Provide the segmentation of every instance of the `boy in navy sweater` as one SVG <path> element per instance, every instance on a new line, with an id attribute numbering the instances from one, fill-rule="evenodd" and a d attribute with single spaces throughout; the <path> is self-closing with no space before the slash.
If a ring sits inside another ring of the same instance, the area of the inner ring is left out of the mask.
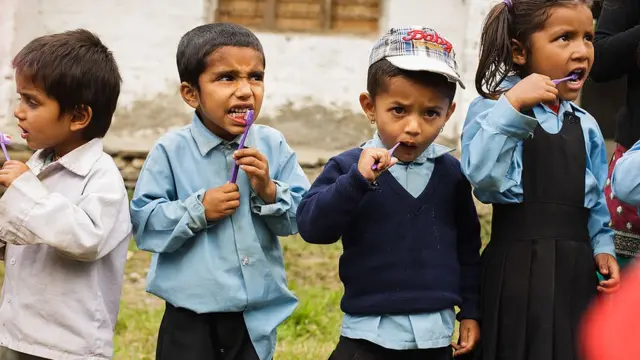
<path id="1" fill-rule="evenodd" d="M 345 289 L 340 308 L 345 313 L 339 342 L 330 360 L 365 359 L 452 359 L 451 345 L 456 349 L 456 355 L 469 354 L 479 339 L 478 317 L 480 228 L 469 184 L 461 172 L 459 161 L 449 154 L 450 150 L 433 142 L 455 109 L 454 97 L 457 83 L 464 87 L 458 75 L 453 48 L 449 42 L 433 30 L 421 27 L 391 29 L 378 42 L 371 53 L 368 74 L 367 92 L 360 95 L 361 106 L 372 124 L 376 124 L 377 130 L 373 138 L 359 148 L 354 148 L 331 158 L 299 206 L 297 216 L 299 232 L 306 242 L 317 244 L 330 244 L 342 239 L 343 247 L 339 273 Z M 452 344 L 456 305 L 460 306 L 458 317 L 461 322 L 459 343 Z"/>

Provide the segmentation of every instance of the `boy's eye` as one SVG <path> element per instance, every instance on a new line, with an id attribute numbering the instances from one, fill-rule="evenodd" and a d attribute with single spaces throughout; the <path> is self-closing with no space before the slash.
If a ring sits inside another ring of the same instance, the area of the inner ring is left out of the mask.
<path id="1" fill-rule="evenodd" d="M 234 80 L 233 76 L 229 75 L 221 75 L 218 79 L 218 81 L 232 81 Z"/>
<path id="2" fill-rule="evenodd" d="M 263 81 L 264 79 L 264 75 L 262 74 L 254 74 L 250 76 L 250 80 L 255 81 Z"/>
<path id="3" fill-rule="evenodd" d="M 23 97 L 18 97 L 18 99 L 20 102 L 25 103 L 30 107 L 34 108 L 38 106 L 38 103 L 32 99 L 31 98 Z"/>
<path id="4" fill-rule="evenodd" d="M 594 37 L 593 34 L 588 34 L 586 35 L 585 36 L 585 40 L 589 42 L 593 42 Z"/>
<path id="5" fill-rule="evenodd" d="M 401 115 L 405 113 L 405 112 L 404 108 L 397 106 L 398 107 L 394 107 L 390 110 L 396 115 Z"/>
<path id="6" fill-rule="evenodd" d="M 439 115 L 441 114 L 437 111 L 433 110 L 429 110 L 425 112 L 425 116 L 428 118 L 433 118 L 441 116 Z"/>
<path id="7" fill-rule="evenodd" d="M 569 34 L 564 34 L 562 35 L 557 39 L 563 41 L 568 41 L 570 37 Z"/>

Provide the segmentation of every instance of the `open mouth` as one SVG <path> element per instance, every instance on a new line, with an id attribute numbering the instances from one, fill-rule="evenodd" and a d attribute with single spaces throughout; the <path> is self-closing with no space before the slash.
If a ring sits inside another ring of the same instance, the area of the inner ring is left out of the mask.
<path id="1" fill-rule="evenodd" d="M 245 119 L 249 110 L 253 110 L 253 106 L 248 104 L 246 105 L 238 105 L 233 107 L 228 110 L 227 115 L 235 122 L 241 125 L 246 125 L 246 121 Z"/>
<path id="2" fill-rule="evenodd" d="M 413 148 L 417 147 L 417 144 L 415 142 L 409 141 L 401 141 L 400 144 L 404 147 Z"/>
<path id="3" fill-rule="evenodd" d="M 21 138 L 26 139 L 28 137 L 29 133 L 29 132 L 22 127 L 21 126 L 17 126 L 22 130 L 21 137 Z"/>
<path id="4" fill-rule="evenodd" d="M 567 82 L 569 83 L 578 84 L 582 82 L 586 76 L 586 69 L 582 68 L 580 68 L 572 71 L 567 75 L 573 77 L 573 78 L 568 80 Z"/>

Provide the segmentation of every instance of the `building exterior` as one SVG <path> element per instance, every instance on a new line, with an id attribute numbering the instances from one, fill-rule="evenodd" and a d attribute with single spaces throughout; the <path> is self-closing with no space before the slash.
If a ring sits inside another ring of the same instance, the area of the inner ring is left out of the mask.
<path id="1" fill-rule="evenodd" d="M 422 24 L 435 28 L 453 42 L 462 76 L 468 89 L 457 93 L 458 109 L 442 135 L 457 142 L 468 103 L 477 95 L 473 85 L 482 21 L 489 8 L 496 1 L 486 0 L 172 0 L 82 0 L 0 0 L 0 131 L 17 135 L 13 110 L 17 98 L 10 60 L 30 39 L 45 34 L 83 27 L 97 33 L 113 51 L 123 76 L 123 87 L 112 131 L 106 139 L 107 146 L 115 151 L 146 151 L 157 137 L 170 128 L 190 122 L 189 110 L 178 95 L 178 76 L 175 63 L 176 48 L 181 35 L 196 25 L 212 21 L 231 21 L 246 25 L 256 31 L 263 44 L 267 57 L 266 94 L 260 121 L 282 130 L 296 150 L 304 151 L 309 148 L 329 152 L 349 147 L 368 137 L 371 130 L 359 107 L 358 96 L 365 88 L 367 63 L 370 50 L 379 35 L 391 26 Z"/>

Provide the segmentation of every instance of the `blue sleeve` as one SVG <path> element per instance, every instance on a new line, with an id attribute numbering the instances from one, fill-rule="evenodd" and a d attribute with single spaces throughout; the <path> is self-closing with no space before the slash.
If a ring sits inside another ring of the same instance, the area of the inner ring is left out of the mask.
<path id="1" fill-rule="evenodd" d="M 296 220 L 296 211 L 303 197 L 308 190 L 310 186 L 309 182 L 303 170 L 297 161 L 297 158 L 293 150 L 284 141 L 282 137 L 279 156 L 282 160 L 278 163 L 269 165 L 276 167 L 271 179 L 276 183 L 276 202 L 272 204 L 266 204 L 256 193 L 252 191 L 251 196 L 251 208 L 252 212 L 263 217 L 263 219 L 272 232 L 278 236 L 286 236 L 296 234 L 298 231 Z"/>
<path id="2" fill-rule="evenodd" d="M 480 225 L 473 198 L 471 194 L 471 187 L 468 181 L 463 176 L 457 189 L 456 223 L 458 231 L 457 246 L 458 259 L 461 269 L 461 287 L 462 303 L 460 307 L 460 311 L 457 316 L 459 320 L 469 319 L 480 320 L 480 307 L 479 302 L 481 270 L 480 253 L 481 244 Z"/>
<path id="3" fill-rule="evenodd" d="M 340 239 L 353 214 L 358 208 L 361 201 L 366 194 L 375 188 L 360 174 L 357 168 L 357 164 L 353 164 L 345 174 L 335 160 L 331 159 L 326 165 L 322 172 L 312 185 L 309 191 L 300 204 L 297 214 L 298 228 L 303 239 L 307 242 L 315 244 L 329 244 L 334 243 Z"/>
<path id="4" fill-rule="evenodd" d="M 586 204 L 590 209 L 590 214 L 588 222 L 588 228 L 594 255 L 605 253 L 615 256 L 615 248 L 613 238 L 613 231 L 609 226 L 610 218 L 610 214 L 607 207 L 604 192 L 604 188 L 608 173 L 608 167 L 606 149 L 604 140 L 595 120 L 591 119 L 594 126 L 590 127 L 588 163 L 588 167 L 594 179 L 589 179 L 588 173 L 585 181 L 585 185 L 594 192 L 593 196 L 586 194 L 588 202 L 593 201 L 589 198 L 595 199 L 595 203 L 591 204 Z M 589 186 L 590 181 L 596 181 L 595 186 Z"/>
<path id="5" fill-rule="evenodd" d="M 175 251 L 198 232 L 207 227 L 207 222 L 202 201 L 205 190 L 204 188 L 182 200 L 178 199 L 172 170 L 166 150 L 161 145 L 156 145 L 149 154 L 143 166 L 138 179 L 130 208 L 134 238 L 139 249 L 156 253 L 171 252 Z"/>
<path id="6" fill-rule="evenodd" d="M 505 96 L 501 96 L 497 101 L 480 98 L 473 101 L 469 108 L 462 134 L 462 169 L 465 175 L 476 189 L 476 196 L 485 203 L 509 203 L 520 202 L 522 196 L 521 183 L 521 154 L 516 150 L 533 131 L 537 124 L 537 120 L 527 116 L 514 109 Z"/>
<path id="7" fill-rule="evenodd" d="M 612 192 L 620 201 L 633 206 L 640 206 L 640 141 L 632 146 L 621 158 L 617 160 L 613 173 L 611 181 Z"/>

